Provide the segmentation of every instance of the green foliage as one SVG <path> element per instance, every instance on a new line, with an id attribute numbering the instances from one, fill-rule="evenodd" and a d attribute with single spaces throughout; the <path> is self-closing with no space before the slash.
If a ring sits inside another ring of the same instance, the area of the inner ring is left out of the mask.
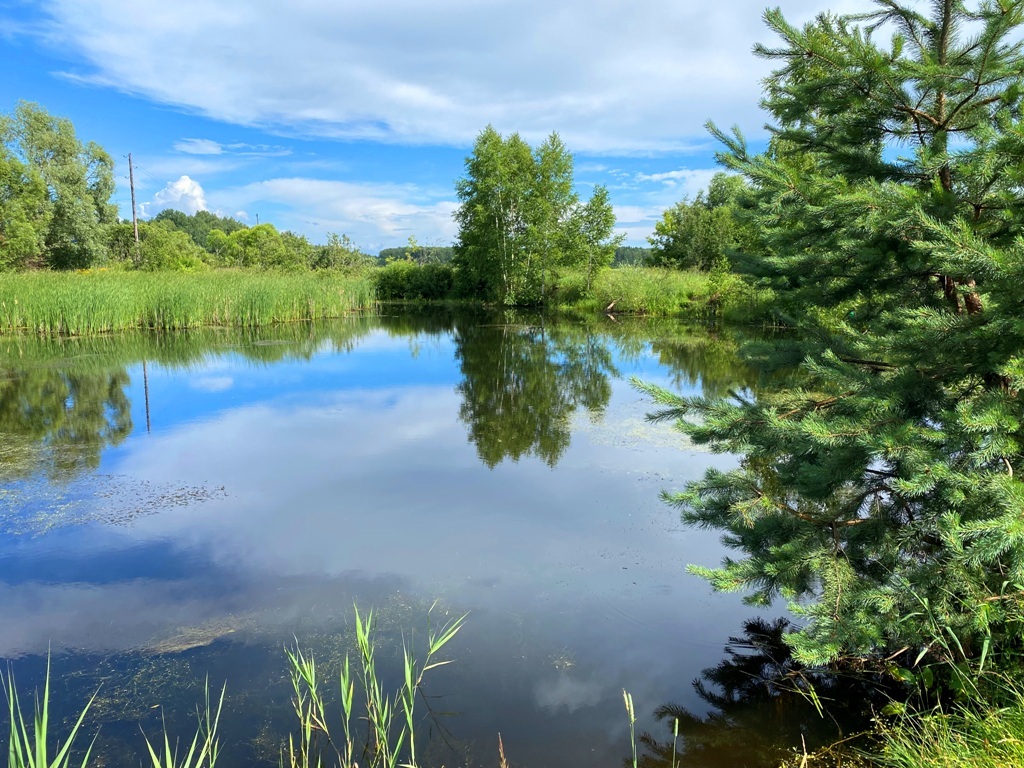
<path id="1" fill-rule="evenodd" d="M 72 765 L 71 751 L 84 719 L 95 697 L 85 705 L 63 743 L 57 746 L 56 754 L 51 756 L 49 727 L 50 723 L 50 668 L 48 659 L 41 703 L 37 694 L 35 699 L 34 716 L 31 729 L 27 724 L 23 713 L 13 675 L 9 674 L 3 681 L 3 689 L 8 703 L 9 721 L 8 768 L 67 768 Z M 82 768 L 89 764 L 91 747 L 86 750 L 81 762 Z"/>
<path id="2" fill-rule="evenodd" d="M 226 685 L 222 689 L 216 712 L 212 711 L 209 693 L 209 680 L 205 685 L 205 711 L 198 713 L 198 726 L 187 752 L 179 757 L 177 741 L 172 749 L 165 722 L 163 729 L 163 741 L 162 748 L 155 748 L 148 738 L 143 734 L 152 768 L 214 768 L 220 753 L 220 742 L 218 734 L 219 721 L 223 707 Z"/>
<path id="3" fill-rule="evenodd" d="M 354 672 L 350 657 L 346 657 L 338 675 L 340 694 L 340 732 L 333 726 L 316 661 L 298 648 L 286 650 L 294 693 L 293 704 L 299 723 L 299 739 L 290 738 L 281 760 L 291 768 L 312 768 L 332 764 L 340 768 L 399 768 L 419 768 L 416 753 L 417 741 L 416 698 L 421 694 L 426 673 L 451 662 L 437 660 L 437 656 L 462 628 L 466 615 L 428 629 L 425 658 L 418 663 L 411 647 L 403 645 L 403 677 L 401 687 L 392 693 L 386 690 L 377 667 L 375 617 L 372 609 L 364 615 L 355 608 L 355 623 L 357 655 Z M 361 708 L 368 736 L 363 744 L 357 744 L 357 717 Z"/>
<path id="4" fill-rule="evenodd" d="M 206 261 L 208 254 L 185 233 L 174 229 L 163 222 L 139 222 L 139 244 L 135 243 L 133 224 L 126 222 L 110 226 L 107 232 L 107 247 L 111 262 L 132 268 L 151 271 L 162 270 L 171 270 L 191 272 L 208 269 Z"/>
<path id="5" fill-rule="evenodd" d="M 1024 696 L 1019 689 L 1011 686 L 1009 699 L 1003 707 L 984 706 L 974 702 L 945 711 L 939 709 L 920 715 L 904 715 L 894 722 L 880 724 L 880 734 L 883 738 L 878 763 L 893 768 L 1012 768 L 1024 764 Z"/>
<path id="6" fill-rule="evenodd" d="M 707 194 L 701 191 L 693 202 L 684 200 L 664 212 L 661 220 L 655 225 L 655 233 L 648 239 L 652 247 L 649 261 L 652 265 L 685 269 L 710 270 L 726 266 L 730 252 L 740 246 L 749 250 L 753 240 L 749 226 L 740 215 L 740 202 L 748 190 L 741 176 L 719 173 L 712 178 Z"/>
<path id="7" fill-rule="evenodd" d="M 359 249 L 347 235 L 339 235 L 335 233 L 328 233 L 327 243 L 323 245 L 313 246 L 312 260 L 310 266 L 314 269 L 331 269 L 356 272 L 366 269 L 374 263 L 374 259 Z"/>
<path id="8" fill-rule="evenodd" d="M 248 228 L 245 224 L 229 217 L 222 217 L 205 210 L 201 210 L 191 215 L 172 209 L 166 209 L 159 212 L 151 221 L 160 222 L 188 235 L 194 243 L 205 250 L 209 250 L 209 234 L 212 230 L 216 229 L 229 235 L 238 230 Z"/>
<path id="9" fill-rule="evenodd" d="M 444 300 L 452 297 L 454 281 L 454 270 L 449 264 L 429 263 L 422 264 L 409 260 L 391 262 L 374 273 L 374 279 L 378 299 L 382 301 L 407 300 Z"/>
<path id="10" fill-rule="evenodd" d="M 338 275 L 332 272 L 287 274 L 234 270 L 216 270 L 201 274 L 96 271 L 82 274 L 56 274 L 44 272 L 0 275 L 0 333 L 24 332 L 79 335 L 137 328 L 182 329 L 210 325 L 256 326 L 282 322 L 336 317 L 375 306 L 374 289 L 368 277 Z"/>
<path id="11" fill-rule="evenodd" d="M 781 595 L 807 624 L 788 640 L 802 663 L 823 664 L 847 656 L 876 661 L 907 647 L 919 663 L 948 657 L 952 647 L 971 660 L 988 655 L 1007 665 L 1019 657 L 1024 616 L 1024 455 L 1024 368 L 1020 289 L 1024 281 L 1024 250 L 1018 221 L 1024 198 L 1019 178 L 1024 142 L 1019 126 L 1022 104 L 1021 2 L 932 2 L 927 16 L 891 0 L 877 0 L 875 13 L 854 17 L 822 16 L 801 29 L 789 24 L 778 10 L 766 12 L 766 23 L 782 39 L 777 48 L 758 47 L 759 54 L 781 64 L 767 81 L 765 105 L 776 122 L 769 152 L 752 156 L 739 135 L 712 130 L 727 146 L 720 160 L 745 176 L 753 189 L 749 212 L 765 247 L 744 268 L 770 282 L 803 330 L 804 379 L 725 400 L 679 397 L 653 387 L 645 388 L 695 442 L 744 457 L 733 471 L 715 470 L 670 499 L 693 525 L 724 529 L 726 543 L 738 552 L 718 569 L 694 568 L 718 589 L 749 591 L 749 601 L 763 605 Z M 885 48 L 872 37 L 880 23 L 898 31 Z M 935 625 L 951 643 L 934 644 Z"/>
<path id="12" fill-rule="evenodd" d="M 408 246 L 401 248 L 388 248 L 380 251 L 377 258 L 379 264 L 384 265 L 397 260 L 410 260 L 421 264 L 438 263 L 448 263 L 452 261 L 454 254 L 454 249 L 449 246 L 426 246 L 418 243 L 415 237 L 410 236 Z"/>
<path id="13" fill-rule="evenodd" d="M 288 232 L 281 233 L 272 224 L 261 224 L 254 227 L 235 230 L 229 234 L 217 229 L 212 230 L 207 237 L 208 247 L 218 265 L 228 267 L 275 269 L 293 271 L 306 268 L 315 260 L 313 248 L 305 237 Z"/>
<path id="14" fill-rule="evenodd" d="M 618 246 L 615 250 L 612 265 L 613 267 L 626 266 L 643 266 L 648 262 L 651 256 L 651 248 L 628 246 Z"/>
<path id="15" fill-rule="evenodd" d="M 461 204 L 455 215 L 460 228 L 453 259 L 457 270 L 457 290 L 462 296 L 498 302 L 506 306 L 544 304 L 553 274 L 559 267 L 584 267 L 591 277 L 602 267 L 610 264 L 619 239 L 612 237 L 614 216 L 605 187 L 597 187 L 590 201 L 582 205 L 573 188 L 573 158 L 555 132 L 534 151 L 517 133 L 505 139 L 489 125 L 477 138 L 472 155 L 466 159 L 466 172 L 455 187 Z"/>
<path id="16" fill-rule="evenodd" d="M 71 121 L 51 116 L 37 104 L 20 102 L 11 116 L 0 116 L 0 269 L 45 265 L 61 269 L 84 268 L 102 262 L 105 256 L 104 240 L 105 228 L 116 221 L 116 208 L 110 201 L 114 190 L 113 161 L 105 151 L 94 143 L 83 145 L 76 136 Z"/>
<path id="17" fill-rule="evenodd" d="M 721 318 L 734 322 L 755 322 L 767 318 L 771 292 L 752 288 L 737 277 L 722 272 L 710 273 L 693 270 L 673 270 L 660 268 L 622 267 L 600 273 L 594 283 L 589 293 L 596 308 L 614 313 L 635 313 L 659 315 L 677 315 L 693 319 Z"/>

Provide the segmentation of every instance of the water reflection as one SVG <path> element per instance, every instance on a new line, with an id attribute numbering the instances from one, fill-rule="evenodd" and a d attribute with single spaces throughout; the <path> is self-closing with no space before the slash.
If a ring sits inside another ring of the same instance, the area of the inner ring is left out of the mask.
<path id="1" fill-rule="evenodd" d="M 458 415 L 467 424 L 470 442 L 475 443 L 480 460 L 492 468 L 507 458 L 516 461 L 525 456 L 535 456 L 554 468 L 571 441 L 570 417 L 581 407 L 598 416 L 610 400 L 611 392 L 610 376 L 618 376 L 607 341 L 586 330 L 570 326 L 500 324 L 468 324 L 459 326 L 455 337 L 462 380 L 458 387 L 463 402 Z"/>
<path id="2" fill-rule="evenodd" d="M 0 507 L 0 600 L 0 642 L 0 657 L 17 657 L 26 683 L 39 678 L 50 646 L 70 692 L 89 696 L 104 679 L 104 737 L 112 755 L 137 747 L 138 725 L 159 722 L 158 702 L 186 728 L 203 678 L 229 681 L 227 725 L 235 744 L 272 743 L 291 728 L 281 648 L 296 636 L 334 662 L 348 643 L 352 603 L 388 609 L 393 648 L 401 648 L 401 627 L 421 627 L 425 609 L 436 597 L 471 618 L 439 680 L 446 708 L 460 713 L 449 726 L 460 752 L 437 763 L 492 766 L 496 732 L 501 731 L 511 760 L 524 765 L 617 765 L 627 736 L 619 692 L 627 686 L 639 702 L 663 702 L 678 679 L 689 679 L 716 661 L 722 628 L 733 626 L 749 611 L 734 597 L 711 597 L 704 583 L 681 573 L 689 561 L 713 566 L 724 554 L 714 532 L 680 530 L 676 515 L 660 503 L 659 491 L 734 460 L 681 446 L 677 433 L 643 423 L 648 404 L 627 383 L 631 374 L 691 392 L 703 386 L 751 386 L 757 375 L 739 363 L 725 365 L 731 338 L 668 322 L 591 320 L 566 324 L 540 318 L 431 313 L 237 332 L 118 336 L 73 340 L 17 339 L 0 342 L 0 377 L 16 395 L 0 428 L 0 443 L 81 446 L 94 458 L 76 463 L 71 480 L 48 458 L 5 472 L 35 502 Z M 146 359 L 153 432 L 144 431 L 142 360 Z M 53 525 L 71 499 L 78 505 L 73 527 Z M 236 765 L 253 764 L 245 750 L 232 757 Z M 695 712 L 702 706 L 695 694 L 682 703 Z"/>
<path id="3" fill-rule="evenodd" d="M 784 638 L 790 627 L 788 620 L 780 618 L 771 621 L 758 617 L 743 622 L 743 636 L 730 637 L 725 649 L 725 658 L 713 667 L 704 669 L 692 685 L 702 703 L 712 709 L 704 716 L 672 702 L 661 706 L 654 713 L 662 728 L 663 739 L 646 732 L 639 739 L 642 749 L 638 765 L 648 768 L 665 768 L 676 765 L 686 768 L 774 768 L 801 747 L 813 751 L 870 729 L 873 706 L 890 702 L 894 689 L 885 687 L 880 679 L 862 674 L 821 673 L 805 669 L 795 661 Z M 673 733 L 678 722 L 678 740 Z"/>
<path id="4" fill-rule="evenodd" d="M 125 392 L 131 380 L 125 368 L 91 370 L 70 370 L 45 367 L 10 370 L 0 368 L 0 432 L 4 437 L 0 455 L 0 483 L 7 483 L 43 472 L 52 480 L 59 480 L 99 466 L 101 452 L 123 442 L 133 429 L 129 400 Z"/>

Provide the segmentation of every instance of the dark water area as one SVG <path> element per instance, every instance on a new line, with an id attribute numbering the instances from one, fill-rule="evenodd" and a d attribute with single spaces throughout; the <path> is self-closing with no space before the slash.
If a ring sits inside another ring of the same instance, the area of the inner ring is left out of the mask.
<path id="1" fill-rule="evenodd" d="M 428 622 L 468 614 L 464 628 L 442 654 L 455 662 L 428 673 L 420 761 L 432 765 L 497 766 L 498 733 L 512 766 L 619 766 L 632 755 L 622 690 L 634 696 L 643 765 L 671 765 L 672 720 L 680 717 L 692 735 L 676 745 L 686 765 L 772 765 L 777 745 L 811 732 L 836 733 L 803 697 L 743 683 L 783 660 L 764 643 L 777 613 L 758 615 L 737 596 L 715 595 L 685 565 L 716 565 L 726 553 L 716 532 L 686 529 L 658 495 L 737 459 L 700 450 L 667 425 L 644 421 L 651 406 L 628 382 L 632 375 L 686 393 L 718 394 L 757 385 L 758 373 L 737 359 L 738 333 L 689 328 L 668 320 L 553 321 L 525 315 L 456 315 L 431 313 L 234 332 L 116 336 L 77 340 L 1 339 L 0 347 L 0 658 L 7 659 L 25 695 L 42 681 L 50 649 L 58 717 L 66 721 L 99 689 L 85 729 L 102 728 L 95 752 L 100 765 L 138 765 L 144 748 L 139 726 L 154 738 L 164 717 L 171 733 L 190 740 L 207 677 L 216 693 L 225 682 L 222 766 L 277 765 L 280 745 L 295 728 L 284 648 L 299 643 L 335 679 L 342 658 L 353 651 L 353 605 L 377 611 L 384 682 L 397 687 L 402 639 L 420 647 Z"/>

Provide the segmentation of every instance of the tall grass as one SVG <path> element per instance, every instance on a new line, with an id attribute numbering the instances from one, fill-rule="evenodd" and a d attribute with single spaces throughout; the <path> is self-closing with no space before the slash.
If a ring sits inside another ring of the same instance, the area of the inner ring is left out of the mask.
<path id="1" fill-rule="evenodd" d="M 197 712 L 198 720 L 197 728 L 187 752 L 179 755 L 177 741 L 172 749 L 170 738 L 165 724 L 163 728 L 163 737 L 162 748 L 154 747 L 153 743 L 143 734 L 152 768 L 215 768 L 220 751 L 220 742 L 218 734 L 219 723 L 226 691 L 226 684 L 222 689 L 216 712 L 212 711 L 209 693 L 209 680 L 205 686 L 205 711 Z"/>
<path id="2" fill-rule="evenodd" d="M 762 320 L 767 318 L 772 296 L 770 292 L 752 288 L 735 275 L 724 272 L 685 271 L 644 267 L 623 267 L 602 271 L 597 275 L 588 290 L 585 273 L 568 270 L 559 276 L 553 303 L 563 306 L 605 310 L 618 313 L 684 317 L 696 320 L 719 318 L 735 322 Z"/>
<path id="3" fill-rule="evenodd" d="M 403 681 L 395 692 L 386 690 L 377 666 L 375 616 L 372 610 L 364 614 L 355 608 L 356 663 L 346 657 L 339 675 L 341 718 L 330 716 L 321 673 L 314 658 L 297 648 L 286 651 L 294 694 L 293 703 L 299 726 L 298 738 L 291 737 L 282 753 L 281 767 L 296 768 L 418 768 L 416 704 L 427 672 L 452 662 L 436 658 L 461 629 L 466 615 L 432 626 L 428 623 L 435 604 L 429 613 L 424 660 L 417 661 L 410 642 L 402 642 Z M 37 693 L 32 728 L 26 724 L 12 674 L 0 679 L 9 704 L 10 726 L 8 768 L 71 768 L 73 745 L 95 697 L 82 710 L 63 743 L 57 745 L 56 754 L 50 757 L 50 668 L 48 664 L 41 702 Z M 183 751 L 163 727 L 162 739 L 154 743 L 143 733 L 150 768 L 214 768 L 221 753 L 219 726 L 227 686 L 223 688 L 215 710 L 211 705 L 208 680 L 205 689 L 205 710 L 197 710 L 198 725 L 192 740 Z M 362 721 L 368 736 L 360 741 L 355 734 Z M 92 750 L 91 744 L 80 761 L 83 768 L 88 765 Z M 340 731 L 333 724 L 340 721 Z"/>
<path id="4" fill-rule="evenodd" d="M 25 720 L 13 675 L 9 673 L 3 681 L 4 692 L 8 701 L 10 723 L 8 753 L 8 768 L 67 768 L 72 765 L 72 749 L 84 719 L 95 697 L 86 704 L 63 743 L 56 746 L 56 754 L 51 757 L 50 744 L 50 665 L 48 659 L 42 698 L 36 693 L 34 705 L 34 713 L 31 730 Z M 90 744 L 80 762 L 83 768 L 88 764 L 92 748 Z"/>
<path id="5" fill-rule="evenodd" d="M 353 672 L 350 659 L 346 657 L 339 675 L 341 718 L 341 732 L 332 726 L 315 660 L 298 649 L 287 651 L 294 694 L 293 703 L 300 726 L 299 739 L 290 739 L 284 755 L 290 768 L 318 768 L 332 764 L 339 768 L 417 768 L 416 747 L 416 702 L 426 672 L 451 662 L 436 660 L 437 653 L 461 630 L 465 615 L 428 631 L 426 657 L 419 663 L 408 645 L 403 645 L 403 680 L 398 690 L 392 693 L 385 690 L 377 669 L 374 615 L 372 610 L 364 616 L 356 608 L 355 619 L 357 653 L 356 672 Z M 360 713 L 367 726 L 368 738 L 358 745 L 354 736 L 357 717 Z"/>
<path id="6" fill-rule="evenodd" d="M 0 274 L 0 333 L 26 332 L 43 334 L 84 335 L 139 328 L 163 330 L 187 329 L 211 325 L 253 327 L 280 322 L 337 317 L 375 306 L 374 286 L 369 278 L 328 273 L 277 273 L 234 270 L 221 270 L 199 274 L 110 272 L 66 273 L 42 272 Z"/>
<path id="7" fill-rule="evenodd" d="M 975 701 L 949 711 L 936 710 L 930 713 L 904 716 L 894 725 L 882 725 L 879 732 L 882 737 L 881 754 L 875 759 L 879 765 L 896 768 L 1015 768 L 1024 765 L 1024 693 L 1016 689 L 1011 700 L 1002 707 Z"/>

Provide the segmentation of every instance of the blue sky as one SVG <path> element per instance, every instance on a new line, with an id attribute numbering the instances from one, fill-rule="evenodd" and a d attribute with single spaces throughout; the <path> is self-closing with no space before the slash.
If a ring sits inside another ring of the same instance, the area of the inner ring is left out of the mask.
<path id="1" fill-rule="evenodd" d="M 760 0 L 633 0 L 294 0 L 288 4 L 263 0 L 40 0 L 0 0 L 0 110 L 7 112 L 22 98 L 72 120 L 81 139 L 98 141 L 116 159 L 120 215 L 130 216 L 126 155 L 134 154 L 138 200 L 146 217 L 168 207 L 192 212 L 201 208 L 254 223 L 257 217 L 323 242 L 328 232 L 345 233 L 368 252 L 404 244 L 411 234 L 425 244 L 449 245 L 454 236 L 455 184 L 476 134 L 489 122 L 504 133 L 518 131 L 533 144 L 557 130 L 575 155 L 578 192 L 587 197 L 594 184 L 607 184 L 626 243 L 642 246 L 664 208 L 704 187 L 715 170 L 714 144 L 702 126 L 709 117 L 724 128 L 737 123 L 756 146 L 763 138 L 764 115 L 759 111 L 760 83 L 770 67 L 749 53 L 754 42 L 772 40 L 761 21 Z M 839 12 L 865 8 L 858 0 L 780 0 L 789 19 L 801 23 L 827 8 Z"/>

